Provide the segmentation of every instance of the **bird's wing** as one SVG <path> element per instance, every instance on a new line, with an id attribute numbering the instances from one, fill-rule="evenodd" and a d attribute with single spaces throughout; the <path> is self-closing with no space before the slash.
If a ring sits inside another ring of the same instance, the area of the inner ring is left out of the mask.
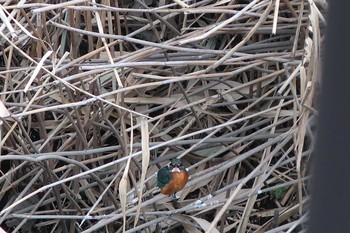
<path id="1" fill-rule="evenodd" d="M 172 176 L 171 169 L 167 166 L 160 169 L 159 170 L 157 174 L 157 186 L 160 188 L 164 187 L 172 178 Z"/>

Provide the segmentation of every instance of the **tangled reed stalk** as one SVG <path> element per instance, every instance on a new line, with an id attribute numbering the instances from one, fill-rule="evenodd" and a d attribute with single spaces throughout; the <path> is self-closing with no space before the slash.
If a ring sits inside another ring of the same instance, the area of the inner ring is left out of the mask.
<path id="1" fill-rule="evenodd" d="M 319 63 L 325 23 L 323 12 L 328 8 L 325 1 L 281 0 L 255 0 L 249 1 L 227 0 L 158 0 L 122 0 L 22 1 L 2 0 L 0 7 L 0 84 L 1 92 L 0 106 L 1 130 L 0 225 L 8 232 L 256 232 L 303 232 L 306 228 L 309 194 L 307 183 L 309 179 L 308 164 L 314 141 L 315 115 L 314 102 L 319 82 Z M 181 158 L 191 177 L 185 188 L 177 194 L 179 208 L 173 208 L 171 198 L 161 194 L 155 184 L 157 171 L 175 157 Z"/>

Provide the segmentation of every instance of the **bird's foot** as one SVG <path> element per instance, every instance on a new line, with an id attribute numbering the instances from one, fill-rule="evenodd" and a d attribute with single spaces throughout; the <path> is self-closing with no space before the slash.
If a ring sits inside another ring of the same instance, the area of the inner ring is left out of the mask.
<path id="1" fill-rule="evenodd" d="M 178 203 L 178 199 L 173 199 L 172 202 L 172 204 L 175 209 L 179 209 L 180 208 L 180 204 Z"/>

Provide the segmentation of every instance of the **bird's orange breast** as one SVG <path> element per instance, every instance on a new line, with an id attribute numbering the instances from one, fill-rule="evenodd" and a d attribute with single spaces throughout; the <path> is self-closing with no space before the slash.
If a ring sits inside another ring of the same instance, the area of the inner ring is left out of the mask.
<path id="1" fill-rule="evenodd" d="M 185 186 L 188 181 L 188 175 L 186 171 L 182 171 L 180 172 L 172 172 L 172 178 L 168 183 L 167 185 L 161 188 L 161 193 L 165 194 L 166 195 L 171 195 L 179 191 Z"/>

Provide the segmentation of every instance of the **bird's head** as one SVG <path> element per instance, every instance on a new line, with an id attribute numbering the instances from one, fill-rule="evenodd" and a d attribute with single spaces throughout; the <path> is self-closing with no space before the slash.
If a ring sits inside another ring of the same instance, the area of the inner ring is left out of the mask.
<path id="1" fill-rule="evenodd" d="M 175 158 L 171 160 L 170 166 L 172 170 L 172 172 L 179 172 L 184 169 L 182 163 L 180 159 Z"/>

